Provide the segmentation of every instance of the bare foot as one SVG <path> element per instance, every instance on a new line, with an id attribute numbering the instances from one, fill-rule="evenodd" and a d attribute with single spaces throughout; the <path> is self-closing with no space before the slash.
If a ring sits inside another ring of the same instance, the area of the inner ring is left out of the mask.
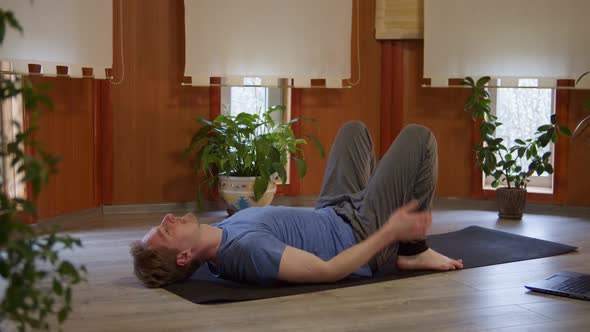
<path id="1" fill-rule="evenodd" d="M 397 267 L 402 270 L 440 270 L 442 271 L 459 269 L 463 269 L 463 259 L 455 260 L 445 256 L 429 248 L 428 250 L 417 255 L 411 256 L 398 256 L 397 261 Z"/>

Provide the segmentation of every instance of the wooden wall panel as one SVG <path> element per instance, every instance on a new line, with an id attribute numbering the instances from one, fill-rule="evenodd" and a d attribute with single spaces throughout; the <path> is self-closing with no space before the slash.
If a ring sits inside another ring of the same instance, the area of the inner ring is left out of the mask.
<path id="1" fill-rule="evenodd" d="M 380 122 L 380 150 L 377 156 L 381 157 L 385 154 L 393 141 L 403 128 L 404 122 L 404 113 L 403 109 L 404 101 L 404 90 L 405 82 L 403 78 L 403 47 L 404 43 L 400 40 L 388 40 L 381 43 L 381 60 L 382 66 L 381 89 Z"/>
<path id="2" fill-rule="evenodd" d="M 209 88 L 181 87 L 184 67 L 184 9 L 182 0 L 165 1 L 155 0 L 125 0 L 123 9 L 125 70 L 125 78 L 122 84 L 112 86 L 114 159 L 113 180 L 113 204 L 161 203 L 166 202 L 186 202 L 194 200 L 197 180 L 193 173 L 191 161 L 182 156 L 182 149 L 187 146 L 196 126 L 192 119 L 199 116 L 209 116 Z M 115 81 L 120 77 L 121 69 L 119 39 L 114 37 L 114 65 Z M 114 22 L 118 22 L 118 4 L 114 9 Z M 115 37 L 119 32 L 118 24 L 114 24 Z"/>
<path id="3" fill-rule="evenodd" d="M 584 135 L 569 144 L 568 169 L 568 188 L 566 198 L 566 205 L 573 205 L 590 206 L 590 168 L 587 166 L 590 165 L 590 131 L 588 130 Z M 583 112 L 583 104 L 586 99 L 590 97 L 590 91 L 572 91 L 570 94 L 570 102 L 569 127 L 573 130 L 579 121 L 590 113 Z"/>
<path id="4" fill-rule="evenodd" d="M 94 105 L 93 92 L 93 79 L 31 77 L 32 84 L 51 84 L 47 94 L 54 101 L 54 110 L 41 115 L 39 123 L 41 128 L 35 137 L 42 142 L 48 151 L 53 154 L 62 156 L 63 160 L 58 165 L 59 173 L 51 177 L 48 184 L 41 193 L 38 200 L 39 218 L 46 218 L 84 209 L 95 207 L 94 196 L 94 148 L 93 109 Z"/>
<path id="5" fill-rule="evenodd" d="M 438 142 L 439 156 L 439 174 L 438 183 L 435 195 L 441 197 L 469 197 L 470 191 L 470 180 L 472 164 L 471 155 L 471 131 L 472 121 L 470 115 L 463 111 L 464 104 L 469 94 L 469 90 L 444 88 L 425 88 L 421 87 L 423 67 L 423 41 L 403 41 L 404 91 L 404 118 L 405 124 L 414 123 L 425 125 L 432 130 Z"/>
<path id="6" fill-rule="evenodd" d="M 359 120 L 365 122 L 372 134 L 376 153 L 380 148 L 380 109 L 381 51 L 380 44 L 374 37 L 375 0 L 369 1 L 354 1 L 353 6 L 360 2 L 360 32 L 361 80 L 359 84 L 349 89 L 302 89 L 301 96 L 301 115 L 316 118 L 319 122 L 319 128 L 309 123 L 302 124 L 302 133 L 312 133 L 319 138 L 328 153 L 339 127 L 349 120 Z M 312 195 L 319 194 L 327 158 L 321 159 L 313 146 L 309 144 L 304 150 L 308 161 L 308 172 L 305 178 L 300 182 L 300 195 Z M 353 34 L 351 68 L 352 80 L 357 81 L 356 35 L 355 31 L 357 22 L 353 14 Z"/>
<path id="7" fill-rule="evenodd" d="M 568 163 L 571 140 L 561 136 L 554 146 L 554 153 L 553 155 L 554 161 L 553 165 L 554 169 L 553 179 L 554 191 L 553 195 L 544 195 L 546 199 L 548 196 L 555 204 L 565 204 L 565 199 L 569 189 L 569 183 L 567 174 L 568 170 Z M 571 91 L 562 89 L 555 92 L 555 112 L 558 121 L 558 125 L 569 125 Z M 574 86 L 574 82 L 567 80 L 560 80 L 557 86 Z"/>
<path id="8" fill-rule="evenodd" d="M 108 80 L 100 80 L 95 82 L 94 87 L 95 109 L 94 123 L 95 133 L 95 167 L 97 167 L 95 174 L 95 192 L 97 193 L 95 199 L 96 206 L 107 205 L 111 205 L 113 200 L 113 116 L 112 105 L 111 82 Z"/>

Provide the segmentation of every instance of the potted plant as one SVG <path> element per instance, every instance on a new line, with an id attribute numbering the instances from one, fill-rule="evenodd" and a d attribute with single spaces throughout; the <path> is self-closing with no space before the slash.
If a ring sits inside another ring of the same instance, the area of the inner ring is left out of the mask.
<path id="1" fill-rule="evenodd" d="M 476 82 L 470 77 L 466 77 L 462 84 L 470 87 L 472 92 L 465 106 L 465 111 L 472 110 L 472 121 L 479 121 L 480 142 L 474 147 L 478 164 L 485 175 L 493 177 L 492 187 L 497 188 L 496 195 L 500 218 L 520 220 L 526 203 L 527 185 L 534 174 L 540 175 L 546 172 L 552 175 L 553 169 L 551 162 L 551 151 L 545 152 L 541 155 L 541 149 L 558 140 L 558 133 L 567 136 L 572 136 L 568 127 L 557 125 L 557 118 L 555 113 L 550 118 L 550 123 L 540 126 L 532 138 L 517 138 L 509 149 L 503 143 L 504 139 L 495 137 L 496 128 L 502 125 L 491 111 L 490 106 L 491 102 L 489 93 L 485 90 L 485 85 L 490 81 L 490 77 L 482 77 Z M 523 164 L 527 166 L 523 168 Z"/>
<path id="2" fill-rule="evenodd" d="M 306 174 L 306 164 L 303 151 L 300 146 L 307 143 L 306 137 L 314 142 L 321 156 L 325 155 L 324 149 L 316 137 L 305 134 L 298 138 L 293 132 L 292 125 L 302 120 L 317 121 L 313 119 L 304 117 L 293 119 L 285 123 L 276 123 L 271 116 L 273 112 L 285 112 L 285 106 L 273 106 L 268 110 L 257 114 L 241 113 L 236 116 L 230 115 L 220 115 L 212 121 L 202 118 L 194 119 L 202 126 L 194 135 L 184 153 L 193 153 L 195 160 L 195 172 L 202 172 L 210 186 L 218 183 L 220 192 L 230 214 L 251 206 L 264 206 L 270 204 L 274 196 L 277 182 L 287 183 L 286 168 L 289 156 L 294 159 L 301 178 Z M 200 185 L 197 198 L 200 204 Z"/>

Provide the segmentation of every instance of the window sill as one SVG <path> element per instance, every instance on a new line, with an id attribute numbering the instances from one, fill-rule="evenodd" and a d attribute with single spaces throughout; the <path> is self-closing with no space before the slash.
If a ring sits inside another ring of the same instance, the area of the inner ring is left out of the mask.
<path id="1" fill-rule="evenodd" d="M 553 188 L 543 187 L 538 187 L 530 186 L 528 187 L 527 188 L 527 192 L 530 193 L 546 194 L 551 195 L 554 193 L 553 190 Z M 495 191 L 495 188 L 487 185 L 483 187 L 483 190 L 491 191 Z"/>

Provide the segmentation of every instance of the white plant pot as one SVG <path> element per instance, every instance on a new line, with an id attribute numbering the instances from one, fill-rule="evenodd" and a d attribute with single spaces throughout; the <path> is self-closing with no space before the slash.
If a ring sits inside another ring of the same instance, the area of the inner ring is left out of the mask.
<path id="1" fill-rule="evenodd" d="M 251 207 L 260 207 L 269 205 L 272 201 L 276 192 L 276 185 L 277 183 L 276 176 L 272 175 L 265 194 L 257 201 L 255 201 L 253 188 L 256 177 L 245 177 L 219 176 L 219 191 L 223 200 L 227 207 L 227 210 L 230 215 L 238 211 Z"/>

